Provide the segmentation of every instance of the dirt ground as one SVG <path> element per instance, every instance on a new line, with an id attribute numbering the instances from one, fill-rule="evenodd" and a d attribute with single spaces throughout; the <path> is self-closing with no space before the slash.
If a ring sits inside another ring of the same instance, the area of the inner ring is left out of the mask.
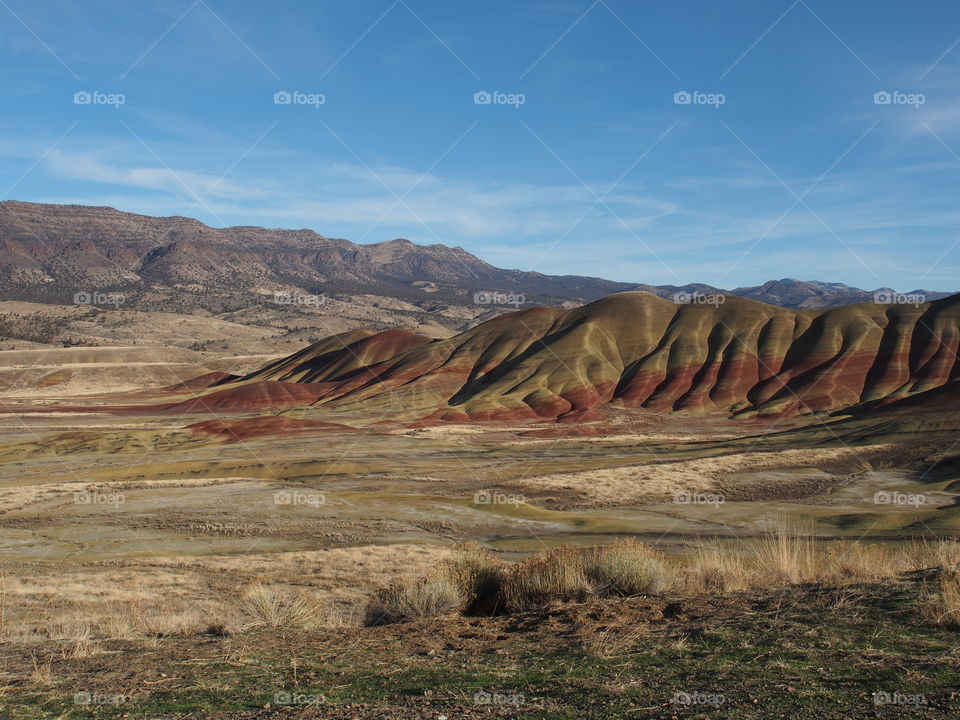
<path id="1" fill-rule="evenodd" d="M 142 357 L 143 350 L 96 349 L 69 378 L 40 383 L 42 372 L 9 354 L 0 427 L 0 640 L 4 647 L 0 695 L 12 717 L 123 717 L 124 702 L 75 706 L 67 699 L 77 692 L 136 697 L 134 717 L 561 717 L 786 717 L 732 689 L 738 710 L 678 705 L 643 679 L 657 652 L 675 659 L 675 667 L 656 667 L 682 692 L 684 672 L 709 694 L 708 668 L 720 668 L 744 687 L 754 683 L 726 658 L 738 641 L 727 634 L 710 649 L 710 637 L 751 622 L 750 657 L 773 658 L 789 632 L 818 633 L 813 615 L 779 626 L 778 596 L 631 601 L 616 608 L 574 608 L 517 619 L 465 619 L 403 628 L 358 629 L 358 616 L 368 595 L 385 583 L 421 576 L 464 540 L 478 541 L 506 558 L 561 545 L 594 545 L 634 536 L 667 553 L 683 552 L 705 539 L 749 538 L 764 533 L 771 521 L 785 519 L 820 537 L 896 542 L 906 537 L 954 537 L 960 528 L 958 475 L 895 462 L 899 449 L 886 444 L 845 445 L 825 439 L 797 448 L 777 433 L 800 422 L 738 422 L 716 417 L 660 417 L 641 411 L 614 412 L 602 421 L 574 426 L 523 424 L 419 427 L 372 418 L 315 416 L 296 409 L 275 417 L 337 422 L 349 428 L 237 438 L 198 432 L 188 427 L 217 415 L 75 410 L 78 402 L 105 407 L 137 399 L 130 386 L 183 379 L 195 362 L 215 364 L 186 349 L 174 349 L 147 373 L 125 375 L 108 394 L 110 366 Z M 285 598 L 306 597 L 321 610 L 323 630 L 283 637 L 250 628 L 236 600 L 259 582 Z M 642 662 L 604 659 L 593 676 L 577 658 L 594 656 L 579 627 L 604 636 L 607 620 L 614 640 L 642 627 Z M 955 671 L 956 636 L 932 635 L 914 653 L 891 628 L 890 646 L 926 667 L 930 652 L 953 658 L 942 669 Z M 866 592 L 863 614 L 898 597 L 923 593 L 922 583 L 903 583 Z M 836 699 L 849 717 L 874 717 L 874 706 L 854 698 L 852 679 Z M 269 698 L 288 689 L 324 695 L 324 703 L 278 707 Z M 864 639 L 844 651 L 868 674 L 876 648 Z M 467 702 L 475 692 L 532 698 L 527 705 Z M 562 697 L 552 693 L 547 675 L 530 676 L 537 662 L 567 678 Z M 817 697 L 834 692 L 810 665 L 801 672 Z M 790 699 L 789 682 L 755 695 Z M 948 707 L 937 671 L 934 712 Z M 844 657 L 832 655 L 825 673 L 843 668 Z M 466 681 L 463 668 L 473 668 L 485 685 Z M 905 501 L 878 502 L 877 492 Z M 824 604 L 826 590 L 807 599 Z M 664 613 L 676 601 L 685 612 Z"/>
<path id="2" fill-rule="evenodd" d="M 386 627 L 295 630 L 252 629 L 228 635 L 215 627 L 193 634 L 106 642 L 83 646 L 68 638 L 42 645 L 7 645 L 3 657 L 6 692 L 0 700 L 12 718 L 50 717 L 239 718 L 429 719 L 514 717 L 519 718 L 952 718 L 960 711 L 960 660 L 955 629 L 927 627 L 914 611 L 930 578 L 921 573 L 885 583 L 836 587 L 817 585 L 739 593 L 721 597 L 665 596 L 565 605 L 509 617 L 475 618 L 450 616 Z"/>

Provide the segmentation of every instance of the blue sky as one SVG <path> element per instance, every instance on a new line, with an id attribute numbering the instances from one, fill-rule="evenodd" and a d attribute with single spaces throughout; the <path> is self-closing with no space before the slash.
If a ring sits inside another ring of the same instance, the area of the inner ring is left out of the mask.
<path id="1" fill-rule="evenodd" d="M 950 2 L 745 0 L 655 3 L 619 0 L 447 2 L 433 0 L 203 1 L 0 0 L 0 199 L 110 205 L 126 211 L 196 217 L 214 226 L 244 224 L 311 229 L 365 243 L 405 237 L 418 243 L 459 245 L 498 266 L 659 284 L 700 281 L 730 288 L 787 276 L 841 282 L 868 288 L 960 290 L 960 4 Z M 300 93 L 289 105 L 274 102 L 277 92 Z M 500 94 L 487 104 L 474 102 L 481 92 Z"/>

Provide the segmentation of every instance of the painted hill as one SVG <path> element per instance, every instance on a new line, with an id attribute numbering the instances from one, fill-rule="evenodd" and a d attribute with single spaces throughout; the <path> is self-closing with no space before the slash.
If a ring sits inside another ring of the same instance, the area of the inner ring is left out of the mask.
<path id="1" fill-rule="evenodd" d="M 319 405 L 325 408 L 451 421 L 549 419 L 574 420 L 592 417 L 602 406 L 646 408 L 657 411 L 718 412 L 745 417 L 823 413 L 892 402 L 947 385 L 960 378 L 960 295 L 920 306 L 863 304 L 825 310 L 790 310 L 735 297 L 718 306 L 676 304 L 643 292 L 615 294 L 571 311 L 540 307 L 500 316 L 447 339 L 431 339 L 404 331 L 358 331 L 330 337 L 241 379 L 220 383 L 194 402 L 227 410 L 270 406 L 270 397 L 282 398 L 284 406 Z"/>

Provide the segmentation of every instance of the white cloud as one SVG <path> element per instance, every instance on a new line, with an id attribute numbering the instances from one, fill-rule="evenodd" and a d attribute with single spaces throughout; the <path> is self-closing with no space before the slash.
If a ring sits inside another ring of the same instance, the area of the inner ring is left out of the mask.
<path id="1" fill-rule="evenodd" d="M 260 192 L 230 182 L 213 175 L 181 168 L 175 169 L 158 163 L 148 166 L 122 166 L 110 163 L 93 153 L 73 153 L 54 149 L 47 154 L 44 161 L 49 172 L 54 177 L 92 183 L 126 186 L 174 193 L 194 199 L 208 192 L 211 197 L 232 198 L 251 198 L 259 196 Z"/>
<path id="2" fill-rule="evenodd" d="M 112 206 L 146 214 L 193 216 L 211 224 L 253 224 L 271 227 L 309 227 L 324 235 L 371 243 L 403 235 L 417 242 L 461 245 L 488 261 L 503 266 L 561 274 L 587 274 L 635 282 L 672 283 L 700 281 L 730 286 L 755 284 L 769 278 L 800 274 L 870 287 L 891 283 L 890 277 L 920 277 L 960 233 L 960 213 L 941 195 L 929 193 L 930 183 L 956 171 L 942 158 L 831 172 L 804 200 L 885 281 L 881 282 L 852 257 L 815 216 L 800 204 L 772 226 L 795 200 L 776 179 L 738 165 L 728 174 L 680 176 L 659 184 L 641 176 L 625 178 L 599 205 L 595 201 L 613 179 L 594 179 L 588 188 L 576 182 L 532 183 L 490 179 L 479 180 L 442 174 L 442 165 L 429 174 L 397 165 L 357 163 L 284 148 L 259 147 L 237 163 L 248 141 L 217 144 L 216 149 L 196 151 L 195 145 L 174 141 L 152 145 L 169 169 L 133 138 L 69 137 L 37 167 L 61 189 L 32 199 Z M 928 276 L 934 289 L 949 289 L 950 271 L 957 270 L 960 252 L 946 256 Z M 0 144 L 0 155 L 10 158 L 10 169 L 22 167 L 40 143 Z M 786 176 L 784 182 L 802 194 L 817 177 Z M 904 238 L 914 239 L 905 261 Z"/>

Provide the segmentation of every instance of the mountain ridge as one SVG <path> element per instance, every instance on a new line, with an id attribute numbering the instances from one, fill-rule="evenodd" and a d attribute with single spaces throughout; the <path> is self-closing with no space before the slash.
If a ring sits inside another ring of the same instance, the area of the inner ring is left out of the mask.
<path id="1" fill-rule="evenodd" d="M 564 307 L 589 302 L 617 292 L 641 290 L 670 300 L 705 294 L 741 296 L 790 308 L 830 307 L 869 300 L 892 289 L 863 290 L 838 283 L 784 279 L 727 290 L 699 283 L 659 286 L 575 275 L 553 276 L 535 272 L 498 268 L 461 248 L 441 244 L 419 245 L 403 238 L 362 245 L 321 235 L 310 229 L 270 229 L 258 226 L 213 228 L 187 216 L 154 217 L 103 207 L 2 201 L 0 207 L 0 286 L 4 299 L 70 304 L 75 293 L 107 289 L 125 294 L 127 308 L 145 304 L 165 310 L 222 312 L 249 304 L 253 297 L 290 289 L 306 293 L 374 294 L 413 302 L 425 308 L 438 303 L 499 305 L 487 292 L 495 291 L 522 296 L 524 303 Z M 910 291 L 931 301 L 951 293 Z"/>

